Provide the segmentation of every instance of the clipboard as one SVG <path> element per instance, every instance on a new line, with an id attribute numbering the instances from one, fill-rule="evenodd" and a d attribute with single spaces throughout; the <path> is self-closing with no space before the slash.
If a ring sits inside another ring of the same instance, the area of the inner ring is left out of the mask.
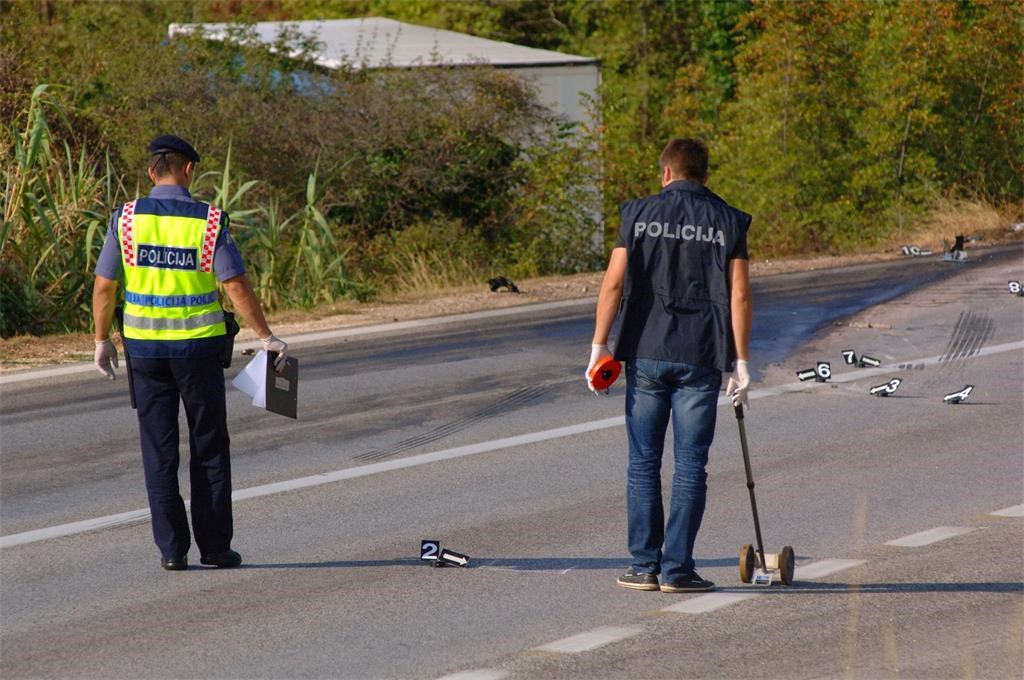
<path id="1" fill-rule="evenodd" d="M 273 367 L 279 354 L 271 351 L 267 353 L 265 382 L 266 410 L 297 420 L 298 359 L 290 356 L 286 356 L 282 370 L 279 372 Z"/>

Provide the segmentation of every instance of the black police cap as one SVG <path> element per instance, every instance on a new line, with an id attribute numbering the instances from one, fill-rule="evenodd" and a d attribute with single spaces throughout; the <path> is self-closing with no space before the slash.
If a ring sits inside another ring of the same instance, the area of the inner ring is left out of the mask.
<path id="1" fill-rule="evenodd" d="M 151 155 L 156 155 L 169 152 L 175 152 L 183 156 L 193 162 L 200 162 L 200 157 L 193 147 L 186 141 L 174 135 L 161 135 L 153 140 L 149 145 L 148 149 Z"/>

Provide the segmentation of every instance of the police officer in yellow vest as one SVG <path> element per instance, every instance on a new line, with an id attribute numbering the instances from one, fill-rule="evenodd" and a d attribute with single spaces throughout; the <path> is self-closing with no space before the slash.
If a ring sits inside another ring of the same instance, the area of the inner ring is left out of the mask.
<path id="1" fill-rule="evenodd" d="M 164 570 L 186 570 L 190 536 L 185 507 L 178 486 L 179 445 L 178 403 L 183 402 L 189 428 L 192 525 L 202 564 L 222 568 L 237 567 L 243 558 L 230 547 L 233 534 L 230 464 L 222 354 L 227 333 L 217 287 L 219 281 L 237 310 L 262 340 L 265 350 L 279 352 L 279 367 L 288 345 L 273 335 L 247 278 L 241 257 L 228 231 L 229 216 L 217 208 L 194 200 L 188 192 L 200 157 L 190 143 L 170 134 L 152 140 L 148 173 L 155 186 L 148 196 L 126 203 L 114 213 L 97 266 L 93 296 L 97 369 L 111 380 L 119 358 L 109 335 L 114 313 L 118 281 L 122 273 L 125 281 L 124 344 L 130 363 L 139 420 L 144 471 L 154 536 Z"/>

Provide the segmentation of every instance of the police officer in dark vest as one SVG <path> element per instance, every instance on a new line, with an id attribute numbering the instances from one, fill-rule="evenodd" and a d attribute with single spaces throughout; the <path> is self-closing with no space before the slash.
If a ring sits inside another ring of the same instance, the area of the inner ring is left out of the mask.
<path id="1" fill-rule="evenodd" d="M 238 311 L 262 339 L 265 350 L 278 352 L 280 368 L 288 345 L 273 335 L 247 278 L 241 256 L 229 233 L 229 216 L 218 208 L 194 200 L 188 191 L 200 158 L 190 143 L 170 134 L 152 140 L 148 173 L 155 186 L 148 196 L 124 204 L 113 214 L 96 270 L 92 307 L 95 326 L 95 363 L 102 375 L 114 380 L 119 357 L 110 335 L 119 278 L 125 281 L 123 336 L 137 408 L 145 479 L 154 535 L 164 570 L 185 570 L 191 541 L 186 511 L 178 486 L 179 444 L 178 420 L 179 400 L 184 406 L 189 429 L 192 526 L 202 565 L 224 568 L 239 567 L 243 558 L 230 547 L 233 535 L 231 474 L 222 360 L 227 330 L 218 289 L 218 281 Z"/>
<path id="2" fill-rule="evenodd" d="M 621 328 L 613 357 L 624 362 L 627 382 L 625 406 L 629 453 L 627 480 L 628 542 L 633 564 L 616 582 L 630 589 L 684 592 L 712 590 L 715 584 L 697 575 L 692 552 L 705 507 L 707 455 L 714 436 L 722 372 L 733 371 L 726 391 L 735 404 L 746 403 L 750 376 L 746 365 L 753 308 L 749 283 L 747 233 L 752 216 L 732 207 L 706 187 L 708 160 L 707 146 L 695 139 L 672 139 L 661 154 L 662 191 L 657 195 L 626 202 L 620 207 L 621 225 L 599 295 L 589 370 L 610 353 L 606 342 L 617 314 L 621 314 Z M 667 523 L 662 502 L 661 463 L 668 420 L 673 424 L 675 464 Z"/>

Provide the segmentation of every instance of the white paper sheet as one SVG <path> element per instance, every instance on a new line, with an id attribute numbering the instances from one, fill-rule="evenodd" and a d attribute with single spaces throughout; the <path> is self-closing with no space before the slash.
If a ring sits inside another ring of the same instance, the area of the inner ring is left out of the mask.
<path id="1" fill-rule="evenodd" d="M 266 383 L 267 355 L 266 351 L 261 350 L 232 381 L 232 385 L 252 397 L 252 405 L 261 408 L 266 408 Z"/>

